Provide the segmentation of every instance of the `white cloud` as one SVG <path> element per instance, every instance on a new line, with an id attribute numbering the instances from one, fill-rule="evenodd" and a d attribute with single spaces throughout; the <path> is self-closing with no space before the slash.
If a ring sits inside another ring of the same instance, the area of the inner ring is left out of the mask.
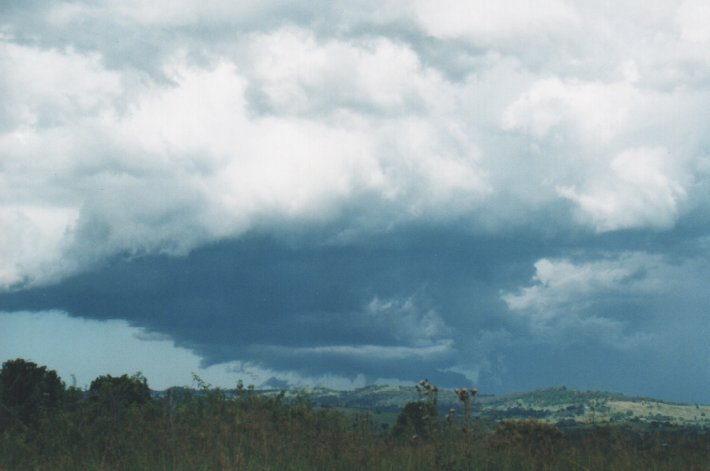
<path id="1" fill-rule="evenodd" d="M 105 0 L 94 5 L 78 7 L 72 4 L 63 4 L 55 6 L 50 12 L 51 19 L 56 22 L 64 22 L 87 17 L 109 15 L 123 20 L 137 23 L 147 27 L 166 26 L 179 26 L 205 22 L 241 21 L 246 22 L 253 20 L 277 7 L 286 7 L 287 2 L 281 0 L 255 1 L 247 0 L 236 3 L 224 0 L 180 0 L 145 2 L 138 0 Z"/>
<path id="2" fill-rule="evenodd" d="M 10 287 L 24 281 L 27 276 L 33 275 L 42 280 L 51 279 L 65 274 L 62 267 L 57 264 L 56 254 L 66 249 L 67 237 L 67 229 L 73 226 L 78 216 L 77 212 L 69 208 L 45 206 L 14 206 L 0 206 L 0 263 L 0 287 Z"/>
<path id="3" fill-rule="evenodd" d="M 683 39 L 692 42 L 706 42 L 710 41 L 710 33 L 708 30 L 707 25 L 710 20 L 710 6 L 707 2 L 700 0 L 686 0 L 679 6 L 675 20 L 680 31 L 680 34 Z"/>
<path id="4" fill-rule="evenodd" d="M 567 259 L 540 259 L 534 264 L 535 272 L 530 285 L 513 292 L 502 292 L 500 296 L 511 312 L 518 314 L 518 319 L 523 320 L 536 338 L 563 342 L 586 341 L 601 342 L 614 348 L 629 349 L 650 342 L 654 336 L 648 332 L 631 329 L 628 318 L 619 318 L 613 313 L 600 312 L 598 307 L 617 297 L 632 299 L 636 296 L 659 296 L 669 288 L 667 277 L 671 271 L 662 257 L 641 252 L 627 252 L 613 257 L 580 263 L 576 263 Z"/>
<path id="5" fill-rule="evenodd" d="M 578 133 L 582 141 L 608 141 L 617 135 L 624 132 L 631 118 L 631 112 L 646 98 L 627 81 L 607 84 L 590 82 L 566 82 L 556 77 L 535 81 L 527 92 L 510 105 L 503 115 L 503 127 L 508 130 L 518 130 L 539 139 L 547 137 L 556 127 L 569 126 Z M 629 65 L 624 64 L 624 75 L 635 74 Z"/>
<path id="6" fill-rule="evenodd" d="M 253 81 L 254 88 L 263 95 L 267 104 L 279 114 L 312 114 L 348 109 L 383 114 L 398 114 L 422 112 L 450 105 L 452 88 L 435 70 L 422 66 L 416 52 L 407 46 L 382 37 L 354 42 L 334 40 L 319 40 L 308 30 L 289 28 L 266 34 L 255 35 L 249 43 L 250 66 L 246 70 Z"/>
<path id="7" fill-rule="evenodd" d="M 0 130 L 9 128 L 18 131 L 80 120 L 99 113 L 112 103 L 121 90 L 121 78 L 119 74 L 103 68 L 99 54 L 81 54 L 69 48 L 65 50 L 44 50 L 16 44 L 0 36 L 0 68 L 3 72 L 0 78 L 0 87 L 3 91 L 3 96 L 0 114 Z"/>
<path id="8" fill-rule="evenodd" d="M 519 0 L 507 0 L 494 2 L 482 1 L 461 2 L 453 0 L 438 1 L 420 0 L 414 3 L 417 21 L 432 35 L 445 38 L 458 37 L 469 39 L 480 43 L 489 44 L 496 40 L 526 37 L 541 33 L 570 28 L 577 22 L 576 12 L 562 0 L 545 0 L 534 2 Z"/>
<path id="9" fill-rule="evenodd" d="M 529 310 L 542 319 L 549 319 L 565 314 L 565 309 L 575 305 L 584 306 L 601 293 L 626 290 L 648 289 L 647 281 L 635 278 L 635 276 L 660 263 L 658 259 L 641 253 L 629 253 L 617 259 L 598 261 L 576 264 L 568 260 L 539 259 L 534 265 L 535 273 L 532 286 L 522 288 L 516 293 L 503 293 L 501 297 L 506 303 L 509 309 L 515 311 L 524 311 Z"/>
<path id="10" fill-rule="evenodd" d="M 682 182 L 687 179 L 678 167 L 678 163 L 664 148 L 638 148 L 622 152 L 612 160 L 609 171 L 588 182 L 584 190 L 580 193 L 573 187 L 559 186 L 558 191 L 561 196 L 577 203 L 580 211 L 579 218 L 583 223 L 588 221 L 600 232 L 636 227 L 669 228 L 674 225 L 687 194 Z"/>
<path id="11" fill-rule="evenodd" d="M 206 241 L 237 235 L 260 223 L 325 220 L 335 217 L 347 202 L 362 197 L 373 198 L 386 208 L 388 224 L 430 214 L 467 210 L 489 192 L 485 174 L 478 166 L 475 148 L 452 120 L 431 122 L 427 117 L 386 117 L 369 122 L 354 111 L 332 119 L 293 116 L 292 101 L 273 103 L 275 112 L 265 116 L 252 116 L 245 96 L 249 81 L 275 79 L 244 75 L 239 65 L 224 59 L 206 68 L 190 65 L 185 57 L 177 54 L 163 69 L 170 83 L 156 82 L 113 88 L 122 82 L 103 69 L 98 58 L 57 52 L 58 61 L 91 65 L 89 72 L 98 77 L 108 77 L 104 100 L 100 98 L 100 80 L 87 79 L 76 88 L 77 99 L 56 102 L 61 109 L 86 102 L 92 110 L 42 128 L 34 119 L 22 123 L 28 130 L 7 132 L 0 138 L 9 144 L 3 176 L 11 184 L 5 191 L 9 205 L 28 197 L 39 208 L 57 208 L 57 194 L 61 198 L 64 227 L 52 229 L 52 237 L 63 241 L 46 245 L 43 263 L 57 262 L 65 268 L 41 276 L 34 264 L 5 258 L 4 287 L 23 279 L 36 284 L 87 266 L 113 253 L 125 251 L 141 253 L 162 252 L 181 254 Z M 346 74 L 355 104 L 370 96 L 373 110 L 387 114 L 393 107 L 409 107 L 407 97 L 432 103 L 431 109 L 445 108 L 433 98 L 444 81 L 420 66 L 413 51 L 382 40 L 365 48 L 339 44 L 316 45 L 313 40 L 278 31 L 271 37 L 255 41 L 290 41 L 302 48 L 304 40 L 311 54 L 327 59 L 343 54 L 354 62 L 353 74 Z M 420 76 L 422 89 L 403 90 L 404 85 Z M 121 94 L 127 104 L 120 106 L 108 98 Z M 299 84 L 298 76 L 287 75 L 278 80 Z M 329 71 L 308 76 L 320 81 Z M 335 89 L 337 82 L 325 82 L 322 86 Z M 16 78 L 10 88 L 20 88 L 20 78 Z M 334 99 L 336 109 L 345 102 Z M 30 186 L 19 187 L 25 177 Z M 15 218 L 13 227 L 24 219 Z"/>
<path id="12" fill-rule="evenodd" d="M 50 49 L 25 38 L 20 17 L 9 19 L 1 43 L 0 214 L 11 227 L 0 241 L 1 288 L 25 280 L 31 284 L 50 282 L 117 252 L 184 254 L 203 243 L 240 234 L 252 228 L 328 222 L 355 211 L 351 231 L 385 230 L 405 221 L 461 220 L 502 231 L 526 222 L 563 198 L 575 204 L 574 222 L 600 232 L 633 228 L 669 229 L 686 214 L 687 205 L 706 198 L 692 184 L 705 141 L 702 115 L 710 97 L 702 92 L 704 77 L 710 76 L 710 57 L 701 50 L 705 36 L 694 22 L 705 11 L 699 2 L 685 2 L 681 8 L 659 1 L 643 9 L 622 1 L 615 15 L 601 7 L 559 1 L 444 3 L 362 2 L 338 10 L 321 3 L 297 6 L 277 2 L 180 1 L 174 4 L 133 2 L 63 3 L 35 15 L 59 45 Z M 113 42 L 94 37 L 93 31 L 141 33 L 151 27 L 149 72 L 117 58 Z M 183 28 L 174 36 L 159 26 L 218 25 L 208 34 L 199 28 Z M 51 223 L 36 222 L 52 212 Z M 267 19 L 276 11 L 281 21 Z"/>
<path id="13" fill-rule="evenodd" d="M 183 255 L 198 246 L 257 229 L 260 233 L 327 226 L 330 239 L 346 244 L 364 235 L 411 226 L 457 226 L 487 235 L 523 238 L 527 231 L 581 244 L 577 258 L 539 259 L 534 280 L 500 295 L 513 314 L 503 322 L 536 338 L 585 336 L 592 344 L 605 335 L 614 346 L 645 341 L 641 320 L 651 310 L 656 334 L 682 324 L 667 321 L 675 315 L 700 318 L 704 297 L 697 266 L 685 273 L 642 253 L 613 256 L 614 244 L 642 235 L 651 244 L 664 237 L 677 243 L 666 250 L 703 246 L 693 238 L 702 231 L 708 207 L 707 111 L 710 105 L 710 52 L 706 1 L 572 2 L 562 0 L 485 2 L 365 0 L 335 5 L 330 2 L 187 0 L 150 2 L 101 0 L 89 2 L 15 2 L 0 21 L 0 290 L 53 283 L 118 253 Z M 404 299 L 379 298 L 357 316 L 394 334 L 357 343 L 341 339 L 300 354 L 366 362 L 382 356 L 398 361 L 424 354 L 457 364 L 448 371 L 483 378 L 498 370 L 494 355 L 521 339 L 493 335 L 486 348 L 478 349 L 487 336 L 474 333 L 466 346 L 455 327 L 477 329 L 480 314 L 456 325 L 457 314 L 435 311 Z M 288 380 L 360 385 L 364 378 L 309 377 L 239 362 L 215 367 L 249 373 L 257 384 L 273 376 Z M 643 297 L 636 320 L 622 319 L 619 306 L 634 302 Z M 584 245 L 590 241 L 611 251 L 607 257 L 592 260 Z M 191 365 L 198 359 L 173 353 L 176 360 Z M 28 339 L 33 331 L 12 325 Z M 628 234 L 598 234 L 629 230 Z"/>

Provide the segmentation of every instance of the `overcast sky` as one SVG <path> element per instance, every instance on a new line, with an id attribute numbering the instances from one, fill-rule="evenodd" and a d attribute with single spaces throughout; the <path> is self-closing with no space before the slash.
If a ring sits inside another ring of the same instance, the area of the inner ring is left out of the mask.
<path id="1" fill-rule="evenodd" d="M 710 3 L 702 0 L 637 2 L 392 0 L 332 1 L 122 0 L 4 0 L 0 7 L 0 360 L 24 357 L 56 369 L 68 384 L 86 385 L 97 375 L 143 372 L 154 389 L 190 384 L 193 371 L 215 385 L 231 387 L 240 379 L 255 386 L 316 385 L 347 388 L 373 383 L 411 384 L 425 376 L 442 386 L 476 386 L 487 394 L 554 386 L 615 391 L 710 404 Z"/>

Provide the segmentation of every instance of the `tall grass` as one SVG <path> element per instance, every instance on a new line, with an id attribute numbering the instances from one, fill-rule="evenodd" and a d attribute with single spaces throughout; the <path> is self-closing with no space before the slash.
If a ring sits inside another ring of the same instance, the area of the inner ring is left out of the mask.
<path id="1" fill-rule="evenodd" d="M 710 439 L 704 433 L 681 431 L 645 432 L 623 428 L 597 427 L 574 433 L 564 433 L 553 426 L 533 421 L 514 421 L 485 425 L 473 420 L 473 425 L 431 417 L 424 422 L 428 433 L 416 433 L 406 427 L 416 423 L 403 420 L 402 428 L 385 432 L 367 413 L 348 414 L 331 409 L 314 407 L 305 397 L 289 401 L 282 395 L 264 396 L 242 389 L 236 397 L 229 398 L 222 391 L 202 385 L 200 393 L 174 391 L 163 398 L 111 408 L 99 402 L 78 398 L 53 413 L 42 416 L 33 427 L 7 427 L 0 436 L 0 470 L 377 470 L 705 470 L 710 469 Z M 413 411 L 432 411 L 430 407 L 411 407 Z"/>

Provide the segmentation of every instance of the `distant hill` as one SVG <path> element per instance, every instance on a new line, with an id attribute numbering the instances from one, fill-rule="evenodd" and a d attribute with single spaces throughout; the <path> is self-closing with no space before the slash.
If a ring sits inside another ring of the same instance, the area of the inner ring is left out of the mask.
<path id="1" fill-rule="evenodd" d="M 560 387 L 501 395 L 480 395 L 476 397 L 473 407 L 474 416 L 480 419 L 494 421 L 531 418 L 563 427 L 570 427 L 597 424 L 635 424 L 642 428 L 657 427 L 687 427 L 710 428 L 710 406 L 671 403 L 654 399 L 600 391 L 581 391 Z M 391 415 L 399 412 L 410 401 L 424 400 L 413 387 L 377 385 L 373 385 L 348 391 L 340 391 L 323 388 L 298 389 L 285 391 L 285 398 L 290 400 L 301 395 L 317 406 Z M 462 406 L 453 389 L 441 388 L 438 393 L 437 405 L 442 415 L 452 408 L 458 414 L 462 414 Z M 254 390 L 251 394 L 266 395 L 281 394 L 279 390 Z M 225 395 L 232 396 L 238 393 L 234 390 L 224 390 Z M 159 396 L 165 395 L 163 391 L 153 393 Z"/>

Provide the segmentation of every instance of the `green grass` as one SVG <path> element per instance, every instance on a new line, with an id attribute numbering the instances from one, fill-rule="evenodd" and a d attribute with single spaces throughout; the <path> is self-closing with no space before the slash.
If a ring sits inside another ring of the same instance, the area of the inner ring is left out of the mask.
<path id="1" fill-rule="evenodd" d="M 108 407 L 102 403 L 79 399 L 43 416 L 30 427 L 6 425 L 0 436 L 0 470 L 360 470 L 637 470 L 693 470 L 710 469 L 710 437 L 700 432 L 673 430 L 650 432 L 633 430 L 623 427 L 596 427 L 564 433 L 551 425 L 533 421 L 513 421 L 487 425 L 476 420 L 466 432 L 460 422 L 448 425 L 440 418 L 432 417 L 425 420 L 428 438 L 414 437 L 405 420 L 401 427 L 384 427 L 375 414 L 314 407 L 304 397 L 291 400 L 278 396 L 265 397 L 245 392 L 234 398 L 227 398 L 218 390 L 204 389 L 201 394 L 151 400 L 146 403 Z"/>

